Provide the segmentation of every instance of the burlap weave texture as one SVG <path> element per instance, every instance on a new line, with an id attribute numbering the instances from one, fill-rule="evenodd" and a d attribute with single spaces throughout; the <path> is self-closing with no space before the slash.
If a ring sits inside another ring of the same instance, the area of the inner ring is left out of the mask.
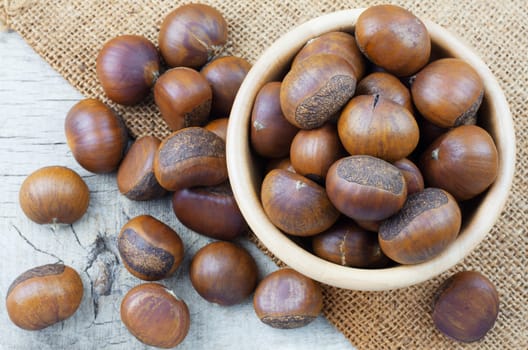
<path id="1" fill-rule="evenodd" d="M 420 17 L 432 20 L 456 34 L 476 49 L 495 75 L 505 92 L 514 118 L 517 141 L 517 168 L 511 195 L 499 220 L 485 240 L 462 263 L 435 279 L 407 289 L 383 292 L 358 292 L 325 287 L 325 315 L 358 349 L 528 349 L 528 284 L 527 280 L 528 226 L 528 124 L 526 111 L 528 106 L 528 3 L 524 0 L 402 0 L 395 3 L 407 8 Z M 27 42 L 74 86 L 86 96 L 99 98 L 108 103 L 95 77 L 95 59 L 98 51 L 104 42 L 118 34 L 142 34 L 157 44 L 157 34 L 164 15 L 185 1 L 79 0 L 37 1 L 5 0 L 0 3 L 0 19 L 23 36 Z M 217 7 L 225 16 L 229 24 L 229 42 L 224 53 L 238 55 L 254 62 L 263 50 L 281 35 L 295 26 L 309 19 L 335 10 L 370 6 L 381 1 L 310 1 L 232 0 L 228 1 L 201 1 Z M 474 269 L 482 272 L 496 284 L 501 298 L 501 309 L 497 323 L 491 332 L 481 342 L 465 345 L 450 341 L 436 331 L 432 323 L 430 302 L 433 292 L 443 280 L 455 270 Z M 124 118 L 133 135 L 156 134 L 159 138 L 167 135 L 168 131 L 150 97 L 138 107 L 126 108 L 111 104 Z"/>

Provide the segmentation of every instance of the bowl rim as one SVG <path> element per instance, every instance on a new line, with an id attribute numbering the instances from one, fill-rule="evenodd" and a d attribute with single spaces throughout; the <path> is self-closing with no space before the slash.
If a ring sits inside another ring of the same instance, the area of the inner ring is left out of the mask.
<path id="1" fill-rule="evenodd" d="M 254 99 L 260 88 L 265 83 L 278 78 L 295 53 L 310 39 L 330 31 L 352 31 L 359 16 L 366 8 L 359 8 L 334 12 L 312 19 L 294 28 L 282 36 L 264 51 L 248 73 L 239 90 L 233 105 L 228 124 L 226 148 L 228 173 L 235 198 L 242 213 L 251 229 L 268 250 L 290 267 L 315 280 L 333 286 L 346 289 L 371 291 L 397 289 L 417 284 L 433 278 L 457 264 L 481 242 L 492 228 L 505 206 L 513 180 L 515 165 L 515 136 L 512 116 L 505 96 L 492 72 L 471 47 L 439 25 L 427 19 L 422 19 L 428 30 L 432 41 L 453 56 L 467 61 L 474 67 L 483 80 L 490 116 L 488 131 L 493 135 L 499 155 L 499 173 L 470 220 L 457 237 L 456 244 L 452 244 L 438 256 L 421 264 L 399 266 L 380 269 L 366 269 L 346 267 L 323 260 L 299 246 L 286 236 L 269 221 L 261 205 L 260 195 L 255 189 L 260 188 L 254 167 L 247 166 L 248 171 L 240 171 L 241 167 L 251 162 L 252 158 L 249 142 L 249 122 Z"/>

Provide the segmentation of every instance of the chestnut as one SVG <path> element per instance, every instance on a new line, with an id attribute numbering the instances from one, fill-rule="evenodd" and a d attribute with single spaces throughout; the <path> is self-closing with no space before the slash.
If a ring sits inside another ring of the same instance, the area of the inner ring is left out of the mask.
<path id="1" fill-rule="evenodd" d="M 123 35 L 112 39 L 105 44 L 97 56 L 96 67 L 96 71 L 97 77 L 107 96 L 114 102 L 125 105 L 133 105 L 139 103 L 149 94 L 152 87 L 160 74 L 160 64 L 158 52 L 156 48 L 147 38 L 137 35 Z"/>
<path id="2" fill-rule="evenodd" d="M 162 197 L 168 192 L 160 186 L 155 177 L 154 172 L 154 158 L 160 144 L 160 140 L 153 136 L 147 135 L 139 138 L 132 144 L 120 165 L 117 174 L 117 183 L 119 191 L 128 198 L 132 200 L 143 201 Z"/>
<path id="3" fill-rule="evenodd" d="M 484 87 L 482 79 L 471 65 L 461 59 L 455 58 L 445 58 L 431 62 L 417 74 L 411 86 L 412 98 L 417 109 L 426 119 L 440 127 L 447 128 L 476 123 L 476 114 L 481 104 L 484 94 Z"/>
<path id="4" fill-rule="evenodd" d="M 444 189 L 459 200 L 466 200 L 472 198 L 486 190 L 494 181 L 497 176 L 499 167 L 498 152 L 492 138 L 487 131 L 477 125 L 464 125 L 453 129 L 439 137 L 426 149 L 421 158 L 421 169 L 428 185 Z"/>
<path id="5" fill-rule="evenodd" d="M 432 316 L 434 324 L 439 331 L 451 338 L 463 342 L 473 342 L 479 340 L 485 336 L 488 331 L 492 328 L 497 318 L 499 311 L 499 297 L 496 288 L 490 280 L 480 273 L 476 271 L 463 271 L 456 273 L 443 282 L 441 286 L 436 290 L 433 300 L 433 309 Z"/>
<path id="6" fill-rule="evenodd" d="M 291 268 L 284 268 L 271 273 L 260 282 L 255 292 L 253 300 L 253 304 L 256 314 L 262 322 L 274 328 L 287 329 L 299 328 L 308 324 L 315 320 L 322 310 L 323 306 L 323 300 L 322 289 L 318 283 L 304 276 Z"/>
<path id="7" fill-rule="evenodd" d="M 346 60 L 340 56 L 328 54 L 315 54 L 305 59 L 292 66 L 290 71 L 285 76 L 280 88 L 280 104 L 286 119 L 298 128 L 309 129 L 320 127 L 345 105 L 354 94 L 356 83 L 356 74 L 354 70 Z"/>
<path id="8" fill-rule="evenodd" d="M 218 136 L 212 132 L 200 127 L 190 127 L 179 130 L 173 133 L 161 143 L 154 160 L 154 171 L 156 178 L 162 187 L 170 191 L 175 191 L 184 188 L 199 186 L 214 186 L 226 181 L 228 176 L 227 171 L 225 148 L 225 142 Z"/>
<path id="9" fill-rule="evenodd" d="M 308 41 L 302 49 L 296 55 L 292 63 L 294 65 L 299 62 L 312 55 L 324 53 L 340 56 L 346 60 L 355 71 L 355 76 L 357 81 L 363 77 L 366 69 L 365 59 L 358 47 L 354 36 L 348 33 L 336 31 L 337 32 L 329 32 L 321 35 Z"/>
<path id="10" fill-rule="evenodd" d="M 247 224 L 239 209 L 228 181 L 220 185 L 207 187 L 199 187 L 187 188 L 176 191 L 173 196 L 172 203 L 174 213 L 180 222 L 188 228 L 198 233 L 214 238 L 224 240 L 231 240 L 239 236 L 247 231 Z"/>
<path id="11" fill-rule="evenodd" d="M 362 79 L 358 84 L 356 88 L 356 95 L 379 95 L 384 98 L 392 101 L 405 107 L 409 112 L 413 113 L 413 105 L 410 91 L 398 78 L 391 74 L 386 72 L 373 72 Z"/>
<path id="12" fill-rule="evenodd" d="M 300 130 L 295 136 L 291 144 L 290 153 L 291 164 L 294 168 L 296 173 L 303 175 L 317 182 L 324 182 L 328 170 L 332 164 L 343 156 L 345 152 L 339 138 L 336 126 L 331 123 L 326 123 L 318 128 L 307 130 Z"/>
<path id="13" fill-rule="evenodd" d="M 285 157 L 289 154 L 291 143 L 298 130 L 299 129 L 285 119 L 280 106 L 280 92 L 281 82 L 269 82 L 260 89 L 255 99 L 251 115 L 250 134 L 250 138 L 251 144 L 256 153 L 264 157 L 273 158 Z"/>
<path id="14" fill-rule="evenodd" d="M 218 119 L 214 119 L 204 126 L 205 129 L 210 131 L 214 133 L 226 142 L 227 130 L 229 119 L 227 118 L 220 118 Z"/>
<path id="15" fill-rule="evenodd" d="M 154 98 L 163 119 L 172 131 L 176 131 L 185 127 L 196 126 L 202 126 L 206 124 L 210 114 L 212 99 L 212 90 L 210 86 L 200 73 L 193 69 L 184 67 L 178 67 L 167 71 L 159 78 L 154 87 Z"/>
<path id="16" fill-rule="evenodd" d="M 344 157 L 333 164 L 328 171 L 326 181 L 326 191 L 330 200 L 340 212 L 353 219 L 360 220 L 376 221 L 386 219 L 401 209 L 405 202 L 407 195 L 407 189 L 405 180 L 398 168 L 381 159 L 366 155 Z"/>
<path id="17" fill-rule="evenodd" d="M 415 119 L 411 112 L 404 107 L 379 95 L 361 95 L 353 98 L 344 108 L 338 121 L 338 131 L 340 140 L 347 151 L 352 155 L 371 155 L 392 162 L 408 156 L 417 146 L 419 139 L 419 129 Z"/>
<path id="18" fill-rule="evenodd" d="M 295 172 L 295 170 L 292 165 L 289 157 L 285 157 L 287 158 L 276 158 L 272 159 L 267 162 L 265 172 L 266 174 L 270 172 L 271 170 L 276 169 L 281 169 L 296 173 Z"/>
<path id="19" fill-rule="evenodd" d="M 368 59 L 378 66 L 399 77 L 412 75 L 426 65 L 429 59 L 431 51 L 431 40 L 426 27 L 420 19 L 404 8 L 394 5 L 378 5 L 369 7 L 358 17 L 355 28 L 355 36 L 359 48 Z"/>
<path id="20" fill-rule="evenodd" d="M 36 267 L 26 271 L 17 277 L 8 288 L 6 300 L 6 310 L 12 322 L 19 327 L 28 330 L 39 330 L 67 319 L 75 313 L 81 302 L 83 295 L 83 286 L 82 281 L 78 273 L 70 267 L 62 264 L 49 264 Z"/>
<path id="21" fill-rule="evenodd" d="M 190 325 L 190 314 L 186 303 L 181 299 L 177 298 L 173 292 L 162 285 L 155 283 L 145 283 L 132 288 L 125 296 L 121 302 L 120 311 L 121 320 L 131 334 L 144 344 L 161 348 L 171 348 L 176 346 L 182 342 L 188 333 Z"/>
<path id="22" fill-rule="evenodd" d="M 384 266 L 389 260 L 382 252 L 379 245 L 377 235 L 359 227 L 354 221 L 348 218 L 342 218 L 334 225 L 329 229 L 320 234 L 312 237 L 312 247 L 315 254 L 325 260 L 344 266 L 363 268 Z"/>
<path id="23" fill-rule="evenodd" d="M 76 161 L 84 168 L 93 173 L 107 173 L 116 171 L 125 153 L 126 148 L 128 144 L 128 134 L 125 126 L 121 119 L 107 106 L 99 100 L 93 99 L 84 99 L 74 105 L 67 114 L 65 121 L 65 131 L 67 143 Z"/>
<path id="24" fill-rule="evenodd" d="M 251 64 L 243 58 L 232 56 L 224 56 L 212 60 L 203 67 L 200 72 L 211 86 L 213 94 L 211 113 L 214 116 L 229 116 L 236 95 L 244 79 L 251 68 Z"/>
<path id="25" fill-rule="evenodd" d="M 39 224 L 70 224 L 80 219 L 87 210 L 90 199 L 89 189 L 83 179 L 74 171 L 68 168 L 60 166 L 49 166 L 37 170 L 28 176 L 22 184 L 19 193 L 19 199 L 20 205 L 25 215 L 33 221 Z"/>
<path id="26" fill-rule="evenodd" d="M 286 233 L 296 236 L 311 236 L 322 232 L 332 226 L 337 220 L 339 216 L 339 212 L 330 201 L 323 187 L 303 176 L 286 170 L 278 169 L 274 169 L 267 174 L 263 181 L 261 191 L 261 200 L 265 213 L 273 224 Z"/>
<path id="27" fill-rule="evenodd" d="M 183 243 L 179 235 L 171 228 L 162 222 L 149 215 L 142 215 L 129 220 L 122 228 L 117 239 L 117 244 L 118 250 L 124 265 L 131 274 L 140 279 L 150 281 L 159 280 L 171 276 L 179 266 L 183 259 L 184 253 Z"/>
<path id="28" fill-rule="evenodd" d="M 257 266 L 255 261 L 251 255 L 244 249 L 230 242 L 217 241 L 209 244 L 201 248 L 195 255 L 192 260 L 190 267 L 190 276 L 191 282 L 195 290 L 207 301 L 221 305 L 228 306 L 240 303 L 250 295 L 255 288 L 257 280 Z"/>
<path id="29" fill-rule="evenodd" d="M 368 231 L 377 233 L 381 224 L 382 220 L 357 220 L 356 218 L 355 222 L 362 228 Z"/>
<path id="30" fill-rule="evenodd" d="M 407 193 L 410 194 L 424 190 L 424 180 L 422 175 L 419 169 L 413 162 L 406 158 L 403 158 L 393 163 L 393 165 L 397 167 L 401 172 L 406 182 L 407 188 Z"/>
<path id="31" fill-rule="evenodd" d="M 402 264 L 417 264 L 428 260 L 438 255 L 449 245 L 454 242 L 460 230 L 461 224 L 461 211 L 455 199 L 446 191 L 436 188 L 426 188 L 422 191 L 409 195 L 403 207 L 400 211 L 383 222 L 380 227 L 378 236 L 381 249 L 391 259 Z"/>
<path id="32" fill-rule="evenodd" d="M 218 10 L 206 4 L 187 4 L 179 7 L 166 16 L 161 25 L 158 41 L 161 53 L 166 63 L 172 67 L 189 67 L 197 69 L 204 65 L 214 54 L 214 52 L 224 45 L 227 41 L 228 30 L 226 21 Z"/>

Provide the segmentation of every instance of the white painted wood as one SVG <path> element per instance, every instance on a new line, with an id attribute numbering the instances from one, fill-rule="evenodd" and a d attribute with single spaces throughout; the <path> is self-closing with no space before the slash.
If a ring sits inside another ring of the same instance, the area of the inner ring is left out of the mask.
<path id="1" fill-rule="evenodd" d="M 187 276 L 191 255 L 211 240 L 184 229 L 172 213 L 169 198 L 147 203 L 131 202 L 118 193 L 114 175 L 94 175 L 84 170 L 75 162 L 65 142 L 63 123 L 67 111 L 82 96 L 25 44 L 17 33 L 0 33 L 0 286 L 0 349 L 142 349 L 147 348 L 130 335 L 120 321 L 119 306 L 123 295 L 140 281 L 129 274 L 120 263 L 116 249 L 115 240 L 121 226 L 131 217 L 146 213 L 153 215 L 177 230 L 185 243 L 186 258 L 175 276 L 163 282 L 188 303 L 192 320 L 190 332 L 178 349 L 351 349 L 350 343 L 321 316 L 307 327 L 295 330 L 275 330 L 261 323 L 254 314 L 250 298 L 240 306 L 221 307 L 205 302 L 193 289 Z M 30 268 L 59 260 L 75 268 L 81 275 L 85 293 L 80 308 L 70 319 L 41 331 L 31 332 L 18 329 L 9 321 L 4 302 L 9 284 L 21 273 Z M 18 204 L 18 190 L 25 177 L 34 170 L 46 165 L 64 165 L 76 170 L 86 181 L 91 191 L 91 202 L 87 213 L 79 222 L 53 231 L 49 227 L 37 225 L 25 217 Z M 94 298 L 90 283 L 105 269 L 114 276 L 109 294 Z M 256 259 L 262 276 L 276 269 L 275 265 L 248 241 L 240 240 Z"/>

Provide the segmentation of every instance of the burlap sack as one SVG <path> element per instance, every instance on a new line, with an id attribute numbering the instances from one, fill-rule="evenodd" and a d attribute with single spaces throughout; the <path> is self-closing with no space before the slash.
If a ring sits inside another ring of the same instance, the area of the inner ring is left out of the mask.
<path id="1" fill-rule="evenodd" d="M 453 269 L 432 280 L 410 288 L 384 292 L 358 292 L 325 287 L 325 315 L 358 349 L 528 349 L 528 301 L 527 264 L 528 236 L 526 231 L 528 206 L 526 198 L 528 190 L 528 124 L 526 112 L 528 105 L 528 61 L 528 2 L 524 0 L 402 0 L 397 3 L 409 9 L 422 18 L 433 20 L 459 36 L 474 47 L 495 74 L 506 94 L 515 120 L 517 143 L 517 170 L 511 196 L 497 224 L 475 251 Z M 106 100 L 95 76 L 95 59 L 98 51 L 104 42 L 119 34 L 143 34 L 157 44 L 157 35 L 163 16 L 184 1 L 117 0 L 113 1 L 86 0 L 26 1 L 3 0 L 0 4 L 0 16 L 4 24 L 19 32 L 27 42 L 74 86 L 87 96 Z M 253 63 L 262 51 L 283 33 L 310 18 L 339 9 L 370 6 L 380 1 L 344 1 L 232 0 L 228 1 L 202 1 L 218 8 L 229 22 L 230 40 L 225 52 L 244 57 Z M 447 339 L 435 330 L 430 315 L 432 293 L 443 280 L 457 270 L 472 269 L 484 272 L 496 285 L 501 297 L 501 308 L 496 325 L 482 341 L 468 345 L 462 345 Z M 151 99 L 136 108 L 124 108 L 114 105 L 124 118 L 133 135 L 154 134 L 162 138 L 168 131 Z"/>

